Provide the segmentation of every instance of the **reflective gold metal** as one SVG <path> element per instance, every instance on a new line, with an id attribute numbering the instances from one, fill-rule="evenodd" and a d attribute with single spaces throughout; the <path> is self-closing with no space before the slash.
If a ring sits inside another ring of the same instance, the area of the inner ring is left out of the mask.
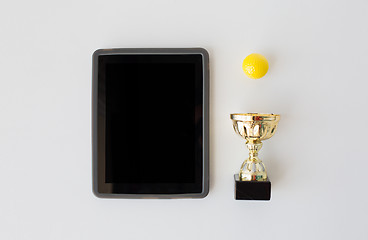
<path id="1" fill-rule="evenodd" d="M 234 131 L 246 140 L 246 145 L 249 151 L 249 158 L 244 161 L 241 167 L 239 174 L 239 179 L 242 181 L 267 181 L 267 174 L 265 166 L 262 161 L 258 157 L 258 152 L 263 145 L 261 141 L 271 138 L 274 134 L 277 128 L 277 125 L 280 119 L 280 115 L 272 114 L 268 114 L 248 113 L 244 114 L 240 113 L 236 113 L 230 115 L 233 125 Z"/>

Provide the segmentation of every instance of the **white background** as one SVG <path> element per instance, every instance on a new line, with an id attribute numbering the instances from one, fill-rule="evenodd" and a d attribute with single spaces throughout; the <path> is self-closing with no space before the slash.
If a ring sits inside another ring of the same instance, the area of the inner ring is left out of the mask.
<path id="1" fill-rule="evenodd" d="M 275 1 L 200 1 L 196 0 L 176 1 L 171 0 L 141 1 L 71 1 L 22 0 L 18 1 L 1 1 L 0 7 L 0 239 L 262 239 L 368 239 L 367 217 L 368 211 L 367 175 L 368 171 L 367 121 L 368 5 L 366 1 L 281 0 Z M 110 200 L 96 198 L 91 190 L 91 56 L 95 49 L 115 47 L 204 47 L 209 51 L 211 71 L 210 140 L 211 183 L 209 196 L 201 200 Z M 272 182 L 272 200 L 268 202 L 235 201 L 233 197 L 233 174 L 238 171 L 247 153 L 243 140 L 233 132 L 229 114 L 235 112 L 271 112 L 281 114 L 281 120 L 275 136 L 265 142 L 260 154 L 266 165 Z M 241 70 L 242 59 L 254 51 L 268 57 L 270 68 L 268 74 L 260 80 L 249 80 Z"/>

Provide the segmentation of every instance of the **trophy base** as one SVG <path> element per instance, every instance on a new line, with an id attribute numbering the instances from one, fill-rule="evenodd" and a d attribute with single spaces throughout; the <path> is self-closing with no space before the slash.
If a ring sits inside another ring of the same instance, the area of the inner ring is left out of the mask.
<path id="1" fill-rule="evenodd" d="M 234 176 L 235 184 L 235 199 L 238 200 L 270 200 L 271 196 L 271 183 L 267 177 L 267 181 L 240 181 L 239 178 L 239 174 L 235 174 Z"/>

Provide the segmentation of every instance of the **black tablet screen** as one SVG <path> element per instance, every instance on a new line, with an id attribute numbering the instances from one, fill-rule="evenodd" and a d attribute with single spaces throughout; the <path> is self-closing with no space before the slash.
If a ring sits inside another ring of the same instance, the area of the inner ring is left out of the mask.
<path id="1" fill-rule="evenodd" d="M 202 56 L 198 54 L 188 55 L 130 55 L 113 55 L 99 56 L 99 92 L 103 97 L 99 98 L 104 119 L 105 131 L 105 156 L 104 169 L 105 183 L 113 184 L 112 193 L 124 193 L 141 194 L 147 193 L 160 194 L 197 193 L 202 191 L 202 172 L 203 168 L 202 147 L 203 142 L 202 138 L 203 76 Z"/>

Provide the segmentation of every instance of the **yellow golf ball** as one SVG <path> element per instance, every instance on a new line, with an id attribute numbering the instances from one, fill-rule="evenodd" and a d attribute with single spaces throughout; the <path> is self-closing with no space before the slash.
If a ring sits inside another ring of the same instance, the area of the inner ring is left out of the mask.
<path id="1" fill-rule="evenodd" d="M 267 72 L 269 67 L 267 59 L 262 55 L 260 54 L 255 53 L 248 55 L 244 60 L 242 66 L 243 70 L 248 77 L 254 79 L 258 79 L 264 76 Z"/>

